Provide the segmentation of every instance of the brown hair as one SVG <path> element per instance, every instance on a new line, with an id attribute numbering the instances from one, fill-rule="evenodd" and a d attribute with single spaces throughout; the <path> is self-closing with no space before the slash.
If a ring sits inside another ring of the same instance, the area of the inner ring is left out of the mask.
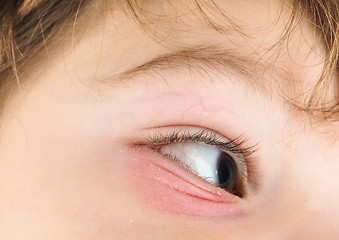
<path id="1" fill-rule="evenodd" d="M 332 116 L 336 120 L 338 120 L 337 115 L 339 112 L 339 99 L 336 99 L 336 102 L 332 103 L 323 102 L 321 108 L 312 109 L 312 106 L 316 106 L 320 103 L 322 98 L 321 95 L 326 92 L 332 80 L 333 81 L 338 81 L 337 76 L 338 73 L 339 55 L 339 2 L 335 0 L 302 0 L 300 1 L 294 0 L 295 4 L 299 4 L 300 8 L 304 10 L 317 29 L 321 34 L 327 50 L 327 54 L 322 74 L 318 81 L 308 105 L 309 111 L 315 110 L 314 111 L 323 113 L 323 117 L 328 118 Z M 337 82 L 337 87 L 339 82 Z"/>
<path id="2" fill-rule="evenodd" d="M 62 40 L 66 31 L 71 32 L 74 27 L 77 23 L 77 18 L 86 10 L 85 6 L 90 4 L 88 0 L 73 0 L 69 1 L 55 0 L 22 0 L 20 1 L 9 0 L 0 2 L 0 54 L 1 58 L 0 63 L 0 112 L 2 111 L 5 101 L 8 97 L 11 89 L 20 86 L 19 78 L 30 63 L 44 52 L 48 44 L 58 44 L 58 36 L 62 34 Z M 322 74 L 306 107 L 299 107 L 311 113 L 320 112 L 324 118 L 336 117 L 339 112 L 339 101 L 332 103 L 323 102 L 323 95 L 327 90 L 330 84 L 335 78 L 337 73 L 339 57 L 339 29 L 338 25 L 339 19 L 339 3 L 335 0 L 293 0 L 290 21 L 281 39 L 283 41 L 288 40 L 288 36 L 292 30 L 298 23 L 297 16 L 307 16 L 322 36 L 325 45 L 327 49 L 327 54 Z M 139 0 L 117 0 L 115 1 L 145 29 L 147 29 L 147 24 L 142 23 L 141 18 L 143 11 Z M 197 0 L 191 0 L 195 5 L 209 25 L 217 30 L 220 30 L 218 25 L 209 18 L 204 9 L 206 5 Z M 217 5 L 212 1 L 208 2 L 217 8 Z"/>
<path id="3" fill-rule="evenodd" d="M 1 1 L 0 6 L 0 97 L 0 113 L 2 112 L 5 102 L 9 95 L 10 90 L 20 86 L 19 79 L 25 68 L 31 67 L 32 62 L 31 60 L 36 58 L 42 53 L 46 52 L 47 45 L 54 41 L 62 31 L 70 29 L 76 18 L 81 5 L 85 2 L 82 0 L 63 1 L 59 0 L 55 1 L 47 0 L 23 0 L 19 1 L 15 0 L 9 0 L 7 1 Z"/>

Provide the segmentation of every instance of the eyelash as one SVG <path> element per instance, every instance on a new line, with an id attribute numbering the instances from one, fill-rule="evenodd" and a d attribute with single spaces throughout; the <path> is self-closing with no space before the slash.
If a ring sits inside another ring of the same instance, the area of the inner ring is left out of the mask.
<path id="1" fill-rule="evenodd" d="M 256 185 L 253 176 L 256 171 L 255 170 L 253 158 L 251 156 L 256 150 L 256 145 L 248 147 L 246 145 L 246 139 L 236 138 L 231 140 L 227 140 L 221 137 L 217 132 L 210 130 L 200 130 L 193 132 L 189 130 L 175 129 L 164 133 L 158 130 L 153 134 L 149 134 L 146 138 L 147 144 L 152 150 L 158 151 L 156 148 L 157 145 L 165 145 L 175 143 L 180 143 L 187 142 L 205 144 L 216 148 L 226 153 L 230 153 L 235 155 L 241 159 L 241 162 L 237 164 L 243 174 L 242 179 L 246 182 L 250 182 L 254 185 Z M 198 176 L 198 174 L 191 170 L 190 167 L 184 164 L 179 161 L 177 161 L 187 169 L 194 173 Z M 172 158 L 175 162 L 177 160 Z"/>

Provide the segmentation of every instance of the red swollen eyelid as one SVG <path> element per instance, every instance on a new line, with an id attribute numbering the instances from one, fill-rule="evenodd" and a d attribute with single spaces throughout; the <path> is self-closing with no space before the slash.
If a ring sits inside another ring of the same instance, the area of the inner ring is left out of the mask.
<path id="1" fill-rule="evenodd" d="M 165 157 L 160 154 L 145 147 L 145 150 L 133 150 L 129 151 L 126 161 L 129 165 L 129 177 L 132 189 L 138 199 L 147 206 L 155 208 L 159 210 L 181 215 L 183 214 L 197 216 L 228 217 L 239 215 L 241 213 L 240 202 L 240 198 L 214 186 L 193 174 L 177 163 Z"/>

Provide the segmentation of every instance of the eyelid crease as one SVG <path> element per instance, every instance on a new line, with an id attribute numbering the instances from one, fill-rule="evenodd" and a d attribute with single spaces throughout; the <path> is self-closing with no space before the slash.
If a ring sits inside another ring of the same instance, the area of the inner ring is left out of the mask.
<path id="1" fill-rule="evenodd" d="M 218 196 L 222 195 L 221 194 L 221 193 L 218 189 L 217 191 L 209 189 L 210 188 L 206 188 L 200 185 L 197 185 L 188 180 L 189 179 L 184 178 L 183 177 L 176 174 L 175 173 L 168 170 L 160 165 L 155 164 L 157 165 L 156 166 L 169 173 L 172 175 L 177 176 L 175 177 L 183 178 L 183 180 L 188 183 L 191 184 L 200 189 L 208 194 Z M 198 176 L 193 170 L 192 173 L 193 173 Z M 205 181 L 209 183 L 211 182 Z M 223 201 L 218 201 L 221 202 Z M 205 180 L 204 178 L 203 180 Z"/>

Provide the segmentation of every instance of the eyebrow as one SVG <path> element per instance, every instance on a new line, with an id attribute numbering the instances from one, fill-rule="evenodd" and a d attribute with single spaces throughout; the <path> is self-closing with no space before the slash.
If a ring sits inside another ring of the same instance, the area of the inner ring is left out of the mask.
<path id="1" fill-rule="evenodd" d="M 217 75 L 213 76 L 211 75 L 213 70 L 223 74 L 226 76 L 235 76 L 244 84 L 248 87 L 257 89 L 261 92 L 263 90 L 267 91 L 267 87 L 264 83 L 264 74 L 268 67 L 274 67 L 274 74 L 278 75 L 279 73 L 286 72 L 282 69 L 272 65 L 269 65 L 262 60 L 255 60 L 251 55 L 242 56 L 235 54 L 233 50 L 229 50 L 216 46 L 198 46 L 194 47 L 188 48 L 184 50 L 177 51 L 159 56 L 147 62 L 119 74 L 115 77 L 119 82 L 123 81 L 134 80 L 137 76 L 144 75 L 153 75 L 155 74 L 167 82 L 169 82 L 167 76 L 166 79 L 162 73 L 168 71 L 181 72 L 185 70 L 203 73 L 213 82 L 216 80 Z"/>

